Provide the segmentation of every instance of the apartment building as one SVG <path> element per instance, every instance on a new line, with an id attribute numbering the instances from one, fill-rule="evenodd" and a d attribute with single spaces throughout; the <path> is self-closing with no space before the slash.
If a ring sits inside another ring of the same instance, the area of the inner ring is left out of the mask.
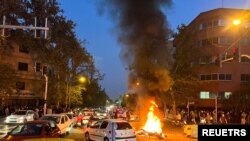
<path id="1" fill-rule="evenodd" d="M 6 94 L 0 93 L 0 103 L 3 105 L 14 107 L 27 106 L 37 106 L 41 105 L 44 98 L 45 84 L 45 79 L 43 75 L 47 70 L 47 66 L 43 65 L 39 62 L 35 61 L 34 55 L 35 54 L 31 55 L 28 49 L 25 45 L 21 45 L 15 44 L 13 43 L 10 51 L 10 54 L 6 55 L 1 55 L 1 58 L 0 63 L 10 64 L 16 72 L 17 77 L 18 77 L 12 85 L 16 87 L 13 89 L 13 93 L 9 94 L 9 93 Z"/>
<path id="2" fill-rule="evenodd" d="M 196 105 L 204 107 L 214 107 L 217 101 L 217 106 L 220 107 L 222 99 L 226 99 L 235 94 L 242 94 L 241 90 L 244 84 L 250 83 L 250 10 L 239 9 L 223 8 L 219 8 L 213 10 L 207 11 L 199 14 L 188 26 L 188 30 L 195 34 L 193 34 L 195 47 L 199 48 L 201 53 L 200 57 L 195 60 L 198 61 L 194 63 L 193 70 L 201 82 L 201 91 L 197 95 L 198 99 L 195 103 Z"/>

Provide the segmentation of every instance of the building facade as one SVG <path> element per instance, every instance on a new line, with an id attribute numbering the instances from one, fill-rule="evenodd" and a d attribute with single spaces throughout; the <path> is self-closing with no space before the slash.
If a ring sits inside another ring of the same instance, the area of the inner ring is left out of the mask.
<path id="1" fill-rule="evenodd" d="M 2 106 L 19 107 L 27 106 L 29 107 L 42 105 L 42 102 L 44 98 L 45 84 L 45 79 L 43 75 L 44 71 L 46 71 L 46 66 L 42 66 L 42 64 L 38 62 L 36 62 L 34 58 L 29 52 L 28 48 L 22 45 L 18 45 L 13 43 L 8 55 L 1 55 L 1 58 L 0 63 L 6 64 L 10 64 L 16 72 L 17 79 L 11 84 L 9 85 L 13 85 L 13 93 L 0 93 L 0 102 Z"/>
<path id="2" fill-rule="evenodd" d="M 219 108 L 223 99 L 228 99 L 230 96 L 242 93 L 243 86 L 247 86 L 250 81 L 250 10 L 236 9 L 220 8 L 209 11 L 201 13 L 187 26 L 188 30 L 195 34 L 193 34 L 195 47 L 199 48 L 201 55 L 196 60 L 193 70 L 197 75 L 198 79 L 202 82 L 201 85 L 201 90 L 198 95 L 198 99 L 195 103 L 200 106 L 205 107 L 212 107 L 216 106 L 216 103 Z"/>

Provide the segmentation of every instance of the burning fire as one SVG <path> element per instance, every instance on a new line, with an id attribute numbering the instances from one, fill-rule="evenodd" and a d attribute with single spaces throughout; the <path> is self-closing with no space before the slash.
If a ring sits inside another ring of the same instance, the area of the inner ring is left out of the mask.
<path id="1" fill-rule="evenodd" d="M 156 107 L 157 109 L 158 105 L 153 101 L 150 101 L 151 105 L 152 104 L 149 109 L 148 116 L 147 114 L 147 119 L 146 123 L 143 128 L 146 132 L 153 133 L 162 134 L 162 128 L 161 128 L 162 126 L 161 125 L 160 118 L 155 115 L 154 112 L 154 108 Z"/>

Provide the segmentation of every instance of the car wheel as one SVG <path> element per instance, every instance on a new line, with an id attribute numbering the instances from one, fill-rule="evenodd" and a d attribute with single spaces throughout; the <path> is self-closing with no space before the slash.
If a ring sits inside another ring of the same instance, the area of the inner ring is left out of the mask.
<path id="1" fill-rule="evenodd" d="M 86 133 L 85 136 L 85 140 L 87 141 L 91 141 L 89 133 Z"/>
<path id="2" fill-rule="evenodd" d="M 108 141 L 110 140 L 106 137 L 105 136 L 104 141 Z"/>

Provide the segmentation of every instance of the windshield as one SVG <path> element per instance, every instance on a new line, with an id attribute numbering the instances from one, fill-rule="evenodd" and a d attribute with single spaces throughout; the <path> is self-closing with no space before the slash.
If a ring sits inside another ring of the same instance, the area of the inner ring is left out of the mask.
<path id="1" fill-rule="evenodd" d="M 58 125 L 60 121 L 60 117 L 56 116 L 44 116 L 40 119 L 45 120 L 50 120 L 56 122 Z"/>
<path id="2" fill-rule="evenodd" d="M 26 115 L 26 112 L 28 111 L 17 111 L 12 114 L 14 115 Z"/>
<path id="3" fill-rule="evenodd" d="M 21 124 L 23 125 L 19 125 L 10 132 L 10 135 L 26 135 L 30 136 L 28 135 L 32 136 L 36 135 L 40 135 L 42 130 L 43 125 L 41 124 Z"/>
<path id="4" fill-rule="evenodd" d="M 114 128 L 117 130 L 131 129 L 132 129 L 131 125 L 127 122 L 117 122 L 114 124 Z"/>
<path id="5" fill-rule="evenodd" d="M 71 114 L 67 114 L 67 115 L 71 120 L 73 117 L 73 115 Z"/>

